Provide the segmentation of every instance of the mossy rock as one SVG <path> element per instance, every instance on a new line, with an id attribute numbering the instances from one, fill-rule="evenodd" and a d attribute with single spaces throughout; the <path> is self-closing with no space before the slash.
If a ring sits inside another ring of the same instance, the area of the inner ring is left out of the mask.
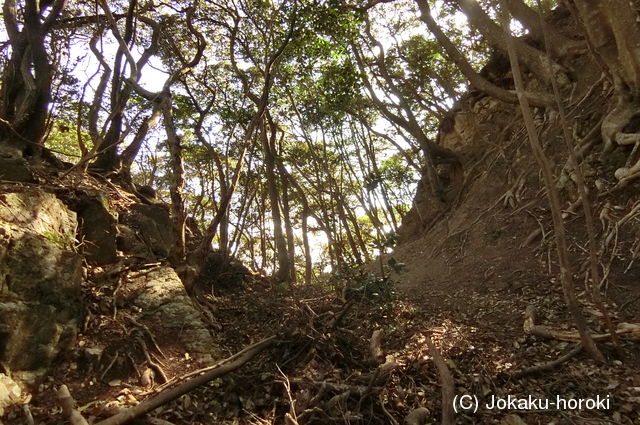
<path id="1" fill-rule="evenodd" d="M 4 180 L 18 182 L 34 182 L 34 177 L 27 163 L 27 161 L 22 158 L 6 158 L 0 157 L 0 180 Z"/>
<path id="2" fill-rule="evenodd" d="M 161 205 L 133 204 L 123 223 L 137 230 L 139 236 L 144 243 L 156 255 L 160 257 L 169 257 L 177 242 L 175 229 L 171 218 L 168 209 Z"/>
<path id="3" fill-rule="evenodd" d="M 84 257 L 90 262 L 103 265 L 112 263 L 117 260 L 117 220 L 109 209 L 108 202 L 104 196 L 100 195 L 94 196 L 85 196 L 79 200 L 76 211 L 81 223 L 79 233 L 82 242 Z"/>

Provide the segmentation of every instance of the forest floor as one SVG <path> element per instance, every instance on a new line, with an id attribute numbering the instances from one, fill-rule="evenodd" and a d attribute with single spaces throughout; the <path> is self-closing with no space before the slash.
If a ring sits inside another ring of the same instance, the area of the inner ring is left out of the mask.
<path id="1" fill-rule="evenodd" d="M 277 335 L 278 342 L 242 368 L 221 377 L 160 408 L 138 424 L 211 424 L 335 423 L 400 424 L 413 410 L 426 416 L 414 424 L 440 424 L 441 392 L 439 377 L 424 339 L 431 338 L 443 355 L 455 381 L 455 394 L 478 396 L 481 404 L 477 412 L 463 412 L 455 416 L 458 424 L 640 424 L 640 362 L 634 342 L 622 342 L 617 353 L 610 344 L 599 344 L 609 361 L 601 366 L 582 353 L 551 370 L 518 378 L 513 372 L 556 359 L 573 349 L 572 343 L 541 339 L 523 332 L 525 306 L 533 304 L 543 321 L 565 329 L 571 326 L 558 285 L 539 275 L 524 274 L 512 264 L 518 259 L 519 268 L 527 265 L 514 253 L 485 250 L 469 259 L 479 265 L 472 270 L 461 259 L 447 270 L 432 268 L 423 251 L 424 241 L 417 241 L 398 250 L 393 257 L 405 262 L 405 270 L 389 281 L 363 277 L 346 304 L 336 292 L 316 287 L 276 288 L 261 280 L 238 287 L 218 290 L 200 300 L 210 308 L 215 318 L 213 333 L 226 356 L 270 335 Z M 114 413 L 114 407 L 130 407 L 161 391 L 159 384 L 150 390 L 134 379 L 123 382 L 101 382 L 98 372 L 81 372 L 67 364 L 33 397 L 33 415 L 44 423 L 64 423 L 50 392 L 55 384 L 66 382 L 85 415 L 93 419 Z M 606 409 L 530 408 L 496 410 L 486 406 L 493 396 L 509 396 L 548 399 L 555 404 L 557 396 L 570 401 L 600 397 L 611 401 Z M 166 353 L 165 371 L 169 377 L 178 377 L 198 368 L 198 364 L 165 348 L 172 335 L 156 335 Z M 372 331 L 383 330 L 384 359 L 372 360 L 370 350 Z M 92 335 L 97 340 L 109 338 L 109 332 L 102 327 Z M 595 317 L 590 323 L 595 331 L 604 331 Z M 464 267 L 465 274 L 458 274 L 455 267 Z M 293 421 L 283 419 L 288 412 Z"/>

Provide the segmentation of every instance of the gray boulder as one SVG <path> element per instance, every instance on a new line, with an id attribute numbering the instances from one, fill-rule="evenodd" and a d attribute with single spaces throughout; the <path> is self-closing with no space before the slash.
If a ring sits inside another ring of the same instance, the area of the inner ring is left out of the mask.
<path id="1" fill-rule="evenodd" d="M 80 288 L 82 277 L 82 257 L 73 250 L 77 225 L 76 215 L 52 194 L 39 190 L 29 190 L 21 192 L 0 194 L 0 361 L 13 371 L 39 369 L 46 368 L 57 355 L 70 348 L 74 343 L 82 311 Z"/>
<path id="2" fill-rule="evenodd" d="M 117 220 L 110 210 L 107 199 L 103 195 L 97 194 L 93 196 L 83 196 L 78 203 L 76 211 L 77 211 L 81 224 L 81 234 L 84 248 L 83 250 L 85 258 L 92 263 L 103 265 L 112 263 L 117 260 L 116 244 L 117 230 L 116 231 Z"/>
<path id="3" fill-rule="evenodd" d="M 14 157 L 8 158 L 0 155 L 0 180 L 5 180 L 19 182 L 33 182 L 34 178 L 30 169 L 25 159 L 19 157 L 13 158 Z"/>
<path id="4" fill-rule="evenodd" d="M 141 274 L 130 276 L 131 280 L 128 284 L 129 290 L 136 295 L 131 301 L 134 305 L 140 309 L 140 320 L 145 322 L 154 329 L 157 335 L 171 335 L 173 339 L 172 344 L 177 344 L 177 348 L 190 354 L 203 362 L 208 362 L 220 355 L 217 351 L 211 335 L 203 321 L 201 313 L 196 309 L 174 269 L 166 266 L 162 266 Z"/>
<path id="5" fill-rule="evenodd" d="M 121 221 L 121 223 L 131 228 L 136 230 L 139 237 L 145 245 L 149 247 L 156 256 L 163 257 L 169 257 L 177 242 L 175 229 L 168 210 L 165 206 L 157 204 L 135 204 L 130 207 L 130 211 Z"/>

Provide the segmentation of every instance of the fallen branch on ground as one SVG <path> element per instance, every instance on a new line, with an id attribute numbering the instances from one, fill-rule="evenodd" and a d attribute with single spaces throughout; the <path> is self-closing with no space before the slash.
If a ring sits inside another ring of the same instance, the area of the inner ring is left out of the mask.
<path id="1" fill-rule="evenodd" d="M 75 402 L 70 393 L 67 386 L 63 384 L 61 385 L 56 394 L 63 411 L 63 414 L 67 419 L 71 425 L 88 425 L 88 423 L 82 415 L 75 407 Z"/>
<path id="2" fill-rule="evenodd" d="M 578 331 L 558 330 L 542 325 L 535 325 L 535 308 L 532 306 L 528 306 L 525 313 L 524 329 L 525 333 L 545 338 L 553 339 L 570 342 L 580 342 L 580 337 Z M 640 324 L 622 322 L 617 325 L 615 332 L 617 337 L 633 340 L 640 340 Z M 613 337 L 609 332 L 602 334 L 592 334 L 593 341 L 602 341 L 609 340 Z"/>
<path id="3" fill-rule="evenodd" d="M 514 378 L 518 378 L 542 372 L 551 370 L 562 364 L 566 362 L 581 352 L 583 348 L 581 344 L 576 344 L 572 350 L 560 357 L 554 360 L 536 365 L 514 372 L 514 373 L 510 375 Z"/>
<path id="4" fill-rule="evenodd" d="M 138 405 L 127 409 L 107 419 L 96 424 L 97 425 L 122 425 L 155 409 L 175 399 L 212 380 L 235 370 L 242 366 L 258 354 L 270 346 L 275 342 L 275 336 L 271 336 L 243 350 L 244 353 L 240 356 L 235 355 L 228 358 L 225 362 L 210 370 L 185 382 L 177 387 L 171 388 L 159 393 Z"/>
<path id="5" fill-rule="evenodd" d="M 454 380 L 448 368 L 444 359 L 429 337 L 427 335 L 425 341 L 428 347 L 434 362 L 438 370 L 442 389 L 442 414 L 441 425 L 455 425 L 453 404 L 455 391 L 454 384 Z"/>
<path id="6" fill-rule="evenodd" d="M 370 339 L 369 356 L 370 360 L 375 364 L 379 364 L 383 363 L 385 358 L 384 351 L 382 347 L 383 336 L 383 332 L 380 328 L 376 330 L 374 330 Z"/>

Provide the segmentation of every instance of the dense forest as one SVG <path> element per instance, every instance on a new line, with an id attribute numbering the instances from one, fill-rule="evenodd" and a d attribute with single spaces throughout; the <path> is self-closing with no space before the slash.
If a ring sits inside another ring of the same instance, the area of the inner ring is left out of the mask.
<path id="1" fill-rule="evenodd" d="M 640 422 L 640 379 L 636 340 L 640 339 L 640 198 L 640 3 L 630 0 L 183 0 L 166 2 L 155 0 L 3 0 L 0 65 L 0 423 L 142 424 L 267 423 L 303 424 L 366 423 L 634 424 Z M 516 407 L 490 409 L 489 400 L 510 395 L 524 402 Z M 465 397 L 484 399 L 479 413 L 464 404 Z M 578 399 L 590 408 L 565 407 Z"/>

